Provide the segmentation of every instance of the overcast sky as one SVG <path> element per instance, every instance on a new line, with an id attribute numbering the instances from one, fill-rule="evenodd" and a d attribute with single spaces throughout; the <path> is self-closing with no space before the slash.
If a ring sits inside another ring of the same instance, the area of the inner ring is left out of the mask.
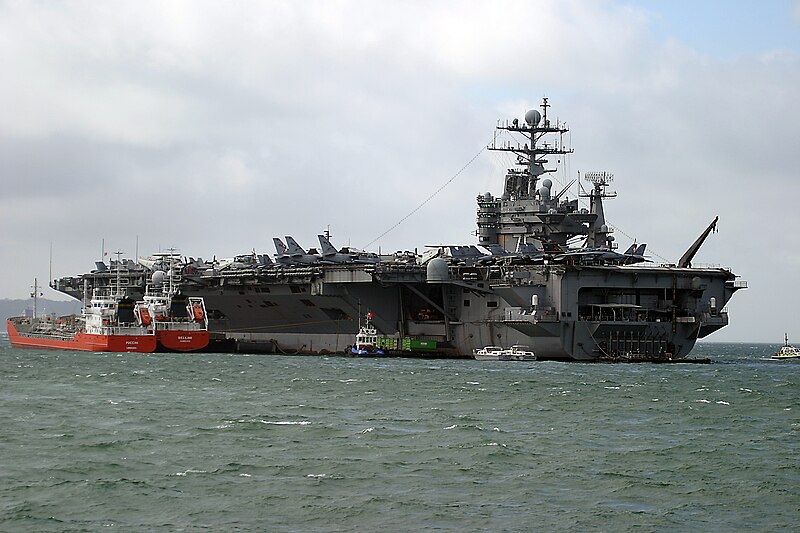
<path id="1" fill-rule="evenodd" d="M 185 255 L 222 258 L 253 250 L 273 254 L 272 237 L 292 235 L 305 247 L 317 246 L 316 236 L 329 224 L 335 245 L 364 247 L 414 209 L 466 165 L 491 140 L 496 119 L 521 118 L 545 96 L 550 97 L 550 116 L 567 122 L 574 150 L 556 183 L 590 170 L 613 171 L 618 198 L 608 201 L 605 211 L 622 250 L 634 239 L 646 243 L 656 262 L 675 261 L 717 214 L 720 233 L 711 235 L 694 262 L 729 266 L 751 285 L 728 304 L 732 324 L 707 340 L 780 342 L 785 331 L 799 342 L 800 213 L 798 175 L 800 127 L 800 3 L 796 1 L 522 1 L 518 2 L 312 1 L 299 2 L 54 2 L 0 1 L 0 260 L 0 297 L 25 298 L 34 279 L 47 280 L 52 242 L 54 277 L 88 272 L 104 248 L 133 257 L 138 236 L 140 256 L 175 246 Z M 385 252 L 437 243 L 475 243 L 475 196 L 484 191 L 501 192 L 506 159 L 485 151 L 434 199 L 369 248 Z"/>

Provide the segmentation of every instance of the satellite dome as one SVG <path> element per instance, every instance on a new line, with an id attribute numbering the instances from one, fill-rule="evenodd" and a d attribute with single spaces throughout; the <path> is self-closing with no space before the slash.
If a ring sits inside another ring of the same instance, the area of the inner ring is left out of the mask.
<path id="1" fill-rule="evenodd" d="M 534 126 L 534 127 L 538 125 L 541 119 L 541 114 L 536 110 L 529 110 L 525 115 L 525 119 L 526 123 L 530 126 Z"/>
<path id="2" fill-rule="evenodd" d="M 550 198 L 551 189 L 550 188 L 543 185 L 543 186 L 539 188 L 539 194 L 542 200 L 549 200 Z"/>
<path id="3" fill-rule="evenodd" d="M 165 271 L 158 270 L 152 273 L 151 280 L 152 284 L 156 285 L 163 284 L 165 280 L 166 276 L 166 275 Z"/>
<path id="4" fill-rule="evenodd" d="M 427 282 L 441 282 L 449 280 L 449 271 L 447 262 L 443 258 L 437 257 L 428 262 L 427 267 Z"/>
<path id="5" fill-rule="evenodd" d="M 544 178 L 546 179 L 542 180 L 542 186 L 547 188 L 550 189 L 552 188 L 552 181 L 548 178 Z"/>

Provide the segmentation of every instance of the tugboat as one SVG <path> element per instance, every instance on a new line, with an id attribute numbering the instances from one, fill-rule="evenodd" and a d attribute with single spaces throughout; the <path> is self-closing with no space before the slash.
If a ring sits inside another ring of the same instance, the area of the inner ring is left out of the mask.
<path id="1" fill-rule="evenodd" d="M 156 271 L 151 278 L 151 284 L 147 287 L 142 301 L 138 302 L 136 308 L 143 324 L 154 327 L 157 344 L 160 351 L 186 352 L 198 351 L 209 345 L 208 320 L 203 297 L 185 297 L 172 283 L 172 275 L 167 275 L 161 271 Z M 165 281 L 165 276 L 169 276 L 169 282 Z"/>
<path id="2" fill-rule="evenodd" d="M 35 279 L 33 296 L 34 302 L 32 315 L 8 318 L 7 323 L 8 336 L 13 348 L 59 349 L 102 352 L 153 352 L 156 348 L 156 339 L 153 326 L 144 325 L 134 310 L 134 303 L 132 299 L 98 289 L 94 292 L 89 304 L 85 305 L 80 315 L 71 315 L 57 318 L 51 315 L 37 316 L 36 303 L 39 287 Z"/>
<path id="3" fill-rule="evenodd" d="M 366 324 L 360 325 L 358 334 L 356 336 L 355 344 L 348 348 L 348 354 L 356 356 L 376 356 L 386 354 L 383 350 L 377 347 L 378 339 L 377 330 L 372 323 L 373 313 L 368 313 L 366 317 Z"/>
<path id="4" fill-rule="evenodd" d="M 788 333 L 785 333 L 785 341 L 783 345 L 778 352 L 776 352 L 772 355 L 772 359 L 779 360 L 793 359 L 800 358 L 800 349 L 793 346 L 788 343 Z"/>

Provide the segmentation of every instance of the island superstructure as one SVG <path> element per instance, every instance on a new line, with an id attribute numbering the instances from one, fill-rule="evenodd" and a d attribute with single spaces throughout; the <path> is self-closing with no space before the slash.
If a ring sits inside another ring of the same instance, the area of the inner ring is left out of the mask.
<path id="1" fill-rule="evenodd" d="M 143 290 L 154 274 L 167 272 L 183 295 L 204 299 L 210 333 L 216 342 L 227 343 L 241 350 L 287 353 L 342 353 L 352 344 L 363 309 L 372 313 L 380 348 L 388 353 L 471 357 L 474 350 L 489 346 L 529 345 L 539 359 L 593 360 L 682 360 L 696 342 L 728 324 L 727 301 L 747 284 L 728 269 L 691 266 L 695 255 L 717 222 L 716 217 L 675 264 L 652 264 L 645 256 L 645 244 L 633 243 L 623 252 L 619 252 L 612 229 L 605 219 L 604 200 L 616 195 L 608 190 L 614 175 L 605 171 L 589 172 L 556 191 L 547 175 L 555 171 L 550 159 L 559 160 L 573 151 L 564 142 L 567 126 L 548 117 L 549 102 L 545 98 L 540 109 L 528 111 L 523 118 L 497 124 L 497 137 L 488 148 L 511 154 L 515 163 L 506 173 L 502 193 L 477 195 L 477 244 L 434 246 L 423 253 L 401 252 L 385 257 L 347 248 L 335 250 L 327 234 L 318 236 L 320 249 L 305 250 L 291 237 L 275 239 L 276 255 L 243 254 L 227 261 L 210 261 L 178 256 L 105 265 L 83 275 L 54 280 L 50 286 L 75 298 L 97 287 L 114 285 L 116 277 L 109 273 L 121 270 L 127 295 Z M 578 198 L 568 199 L 568 190 L 578 182 Z M 585 198 L 587 207 L 580 207 L 579 197 Z"/>

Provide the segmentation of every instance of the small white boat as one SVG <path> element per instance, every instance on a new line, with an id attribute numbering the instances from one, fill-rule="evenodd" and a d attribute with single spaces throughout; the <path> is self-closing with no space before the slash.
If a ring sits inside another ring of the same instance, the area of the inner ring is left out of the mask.
<path id="1" fill-rule="evenodd" d="M 520 345 L 514 345 L 510 348 L 503 348 L 499 346 L 487 346 L 483 348 L 474 350 L 473 355 L 474 359 L 479 360 L 523 361 L 531 361 L 536 360 L 535 354 L 528 346 Z"/>
<path id="2" fill-rule="evenodd" d="M 514 345 L 508 350 L 504 350 L 504 355 L 510 356 L 512 360 L 525 361 L 531 361 L 536 360 L 535 354 L 528 346 L 520 345 Z"/>
<path id="3" fill-rule="evenodd" d="M 778 352 L 776 352 L 772 355 L 772 359 L 780 360 L 800 358 L 800 349 L 793 346 L 788 343 L 788 332 L 785 335 L 785 342 Z"/>
<path id="4" fill-rule="evenodd" d="M 479 360 L 500 360 L 500 357 L 503 351 L 503 348 L 499 346 L 487 346 L 480 349 L 473 350 L 473 355 L 474 359 Z"/>

